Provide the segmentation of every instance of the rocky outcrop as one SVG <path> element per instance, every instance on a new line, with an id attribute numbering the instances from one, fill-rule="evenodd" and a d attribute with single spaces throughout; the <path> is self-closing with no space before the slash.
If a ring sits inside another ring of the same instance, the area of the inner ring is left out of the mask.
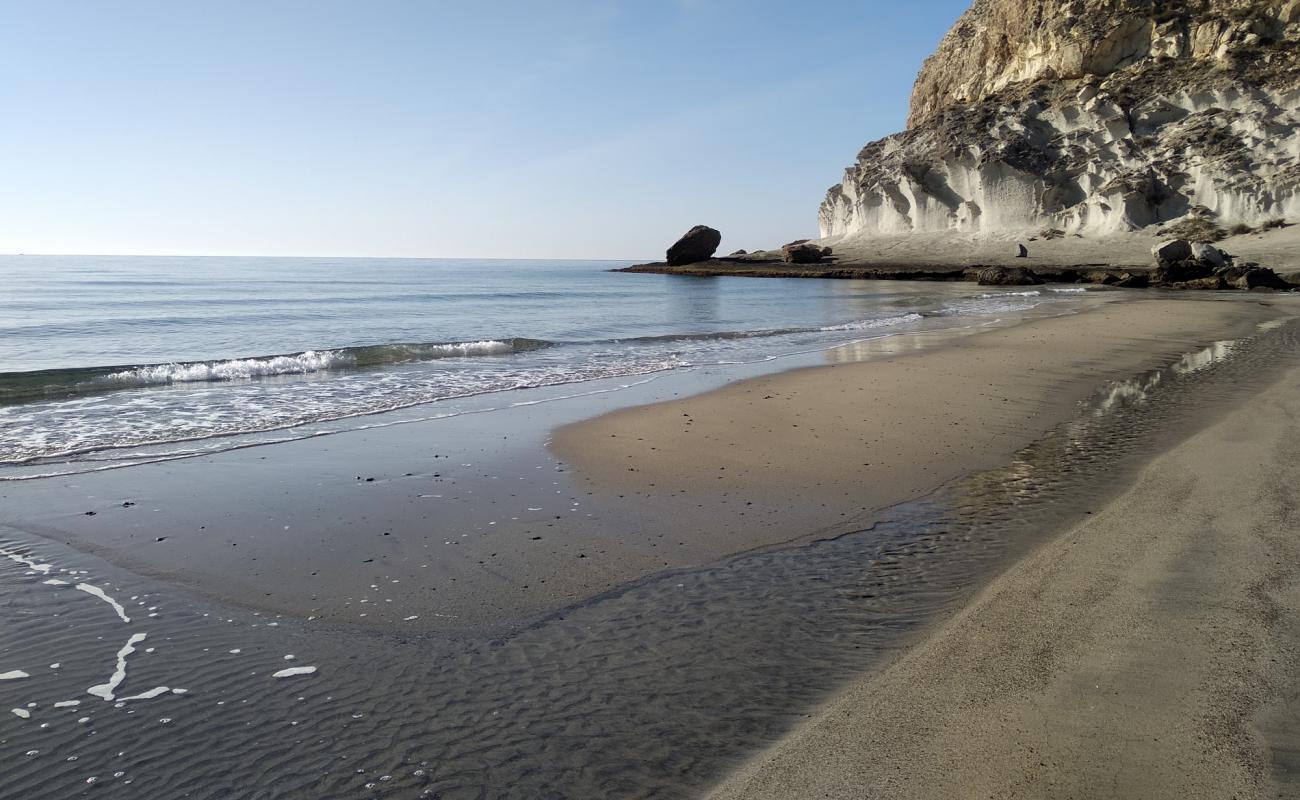
<path id="1" fill-rule="evenodd" d="M 1290 284 L 1272 270 L 1251 262 L 1239 262 L 1234 256 L 1206 243 L 1195 243 L 1184 240 L 1169 240 L 1158 244 L 1151 249 L 1157 266 L 1150 277 L 1150 285 L 1171 288 L 1194 289 L 1290 289 Z"/>
<path id="2" fill-rule="evenodd" d="M 714 255 L 721 241 L 721 232 L 708 226 L 698 225 L 693 227 L 666 251 L 666 263 L 671 266 L 678 266 L 706 261 Z"/>
<path id="3" fill-rule="evenodd" d="M 1259 226 L 1276 219 L 1300 217 L 1300 0 L 977 0 L 924 65 L 915 85 L 908 130 L 868 145 L 821 205 L 820 222 L 822 237 L 871 236 L 920 232 L 1023 232 L 1047 228 L 1069 234 L 1105 234 L 1154 226 L 1184 218 L 1221 226 Z"/>
<path id="4" fill-rule="evenodd" d="M 787 263 L 804 264 L 820 263 L 826 258 L 832 255 L 832 249 L 828 247 L 821 247 L 804 239 L 784 245 L 781 249 L 782 260 Z"/>
<path id="5" fill-rule="evenodd" d="M 1027 268 L 1017 267 L 989 267 L 979 271 L 977 278 L 979 285 L 990 286 L 1013 286 L 1038 285 L 1044 282 L 1037 274 Z"/>

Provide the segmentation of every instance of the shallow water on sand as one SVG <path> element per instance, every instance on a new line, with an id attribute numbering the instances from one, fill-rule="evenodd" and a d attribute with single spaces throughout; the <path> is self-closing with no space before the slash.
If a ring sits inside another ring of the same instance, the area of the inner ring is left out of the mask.
<path id="1" fill-rule="evenodd" d="M 1107 385 L 1050 436 L 1018 453 L 1007 467 L 971 476 L 923 500 L 886 510 L 868 529 L 813 544 L 743 554 L 702 568 L 660 574 L 540 619 L 506 636 L 386 634 L 226 607 L 137 576 L 19 531 L 0 529 L 0 762 L 6 766 L 0 797 L 474 797 L 683 797 L 699 791 L 756 748 L 772 742 L 843 681 L 879 663 L 927 619 L 965 596 L 984 574 L 1121 487 L 1142 456 L 1183 433 L 1190 418 L 1215 412 L 1267 382 L 1294 358 L 1298 326 L 1289 323 L 1189 354 L 1160 370 Z M 392 588 L 374 584 L 368 601 L 381 605 Z"/>

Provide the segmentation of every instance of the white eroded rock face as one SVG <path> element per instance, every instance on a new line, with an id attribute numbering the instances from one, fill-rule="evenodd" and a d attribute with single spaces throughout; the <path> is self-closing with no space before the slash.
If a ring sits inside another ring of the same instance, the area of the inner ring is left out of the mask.
<path id="1" fill-rule="evenodd" d="M 1194 214 L 1224 226 L 1300 216 L 1300 0 L 1281 2 L 1234 0 L 1174 3 L 1133 0 L 977 0 L 924 66 L 915 88 L 909 130 L 868 145 L 821 206 L 820 223 L 823 237 L 953 231 L 984 232 L 1060 229 L 1068 233 L 1102 234 L 1136 229 Z"/>

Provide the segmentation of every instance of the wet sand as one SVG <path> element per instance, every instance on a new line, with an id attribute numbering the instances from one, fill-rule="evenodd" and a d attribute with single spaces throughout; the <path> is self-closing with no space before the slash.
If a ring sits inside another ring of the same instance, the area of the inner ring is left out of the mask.
<path id="1" fill-rule="evenodd" d="M 1294 721 L 1300 634 L 1300 548 L 1295 492 L 1300 471 L 1300 370 L 1293 368 L 1277 383 L 1144 467 L 1125 493 L 1005 572 L 967 605 L 886 668 L 855 683 L 778 746 L 754 759 L 714 791 L 714 798 L 854 797 L 1204 798 L 1280 796 L 1273 779 L 1293 779 L 1299 733 Z"/>
<path id="2" fill-rule="evenodd" d="M 619 394 L 328 436 L 186 460 L 0 486 L 3 524 L 98 555 L 120 566 L 255 609 L 401 632 L 509 631 L 572 604 L 658 572 L 705 564 L 727 555 L 784 543 L 808 541 L 869 527 L 879 509 L 924 495 L 960 475 L 995 465 L 1060 422 L 1103 380 L 1155 367 L 1216 339 L 1230 338 L 1279 313 L 1270 300 L 1234 299 L 1218 302 L 1193 300 L 1119 301 L 1086 312 L 938 341 L 904 356 L 896 351 L 925 343 L 923 337 L 888 337 L 824 354 L 832 366 L 777 374 L 697 396 L 620 411 L 559 430 L 549 451 L 544 446 L 549 426 L 627 404 Z M 650 399 L 697 393 L 700 379 L 687 374 L 658 382 Z"/>
<path id="3" fill-rule="evenodd" d="M 678 401 L 625 410 L 563 428 L 556 432 L 552 448 L 595 486 L 635 494 L 744 495 L 746 502 L 776 496 L 805 509 L 808 525 L 792 525 L 786 530 L 810 532 L 833 526 L 835 513 L 860 514 L 924 495 L 959 476 L 1004 463 L 1011 453 L 1046 433 L 1105 380 L 1157 367 L 1196 347 L 1240 335 L 1280 312 L 1269 302 L 1144 300 L 1111 304 L 1073 316 L 1041 320 L 961 338 L 920 354 L 890 353 L 899 342 L 862 343 L 861 348 L 883 348 L 878 359 L 758 378 Z"/>

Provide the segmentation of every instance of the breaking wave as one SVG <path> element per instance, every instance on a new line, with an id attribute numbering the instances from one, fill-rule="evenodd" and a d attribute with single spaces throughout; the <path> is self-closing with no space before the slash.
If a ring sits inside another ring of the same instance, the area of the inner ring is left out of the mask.
<path id="1" fill-rule="evenodd" d="M 506 355 L 549 347 L 551 342 L 522 338 L 436 343 L 401 343 L 303 351 L 298 353 L 203 361 L 95 367 L 0 374 L 0 404 L 14 404 L 142 387 L 189 383 L 241 381 L 303 375 L 331 371 L 368 369 L 398 364 L 452 358 Z"/>

